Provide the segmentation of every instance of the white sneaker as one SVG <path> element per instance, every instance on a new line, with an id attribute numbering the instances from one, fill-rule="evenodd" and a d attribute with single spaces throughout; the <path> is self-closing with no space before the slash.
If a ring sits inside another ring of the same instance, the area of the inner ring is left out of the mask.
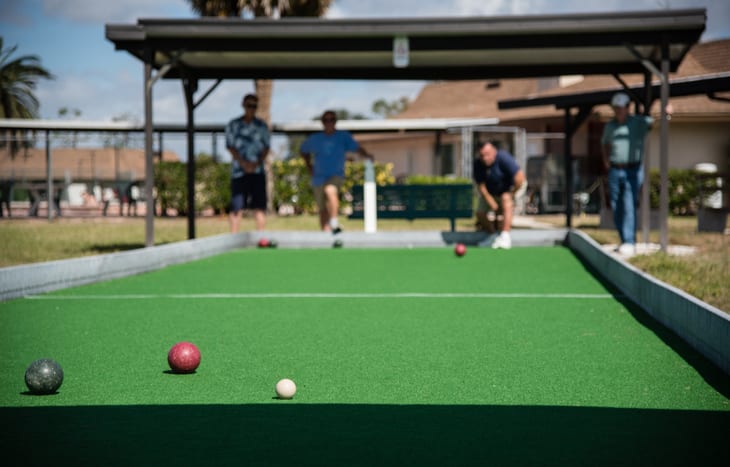
<path id="1" fill-rule="evenodd" d="M 492 247 L 493 242 L 494 242 L 497 237 L 497 233 L 491 233 L 493 234 L 488 234 L 486 238 L 480 242 L 478 244 L 479 247 L 488 247 L 486 248 Z"/>
<path id="2" fill-rule="evenodd" d="M 622 243 L 618 248 L 618 253 L 621 255 L 625 257 L 631 257 L 635 255 L 636 253 L 636 249 L 634 244 Z"/>
<path id="3" fill-rule="evenodd" d="M 509 232 L 501 232 L 497 237 L 492 244 L 492 248 L 497 249 L 511 249 L 511 238 Z"/>

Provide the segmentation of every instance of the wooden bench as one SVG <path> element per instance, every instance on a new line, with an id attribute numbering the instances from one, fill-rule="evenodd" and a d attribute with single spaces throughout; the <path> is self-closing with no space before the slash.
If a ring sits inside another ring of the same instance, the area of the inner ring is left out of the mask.
<path id="1" fill-rule="evenodd" d="M 407 219 L 442 218 L 450 220 L 451 231 L 455 231 L 455 219 L 460 218 L 472 218 L 474 193 L 472 184 L 436 184 L 432 185 L 390 185 L 377 187 L 377 219 Z M 357 185 L 352 187 L 352 212 L 348 217 L 352 219 L 364 219 L 364 191 L 362 185 Z"/>

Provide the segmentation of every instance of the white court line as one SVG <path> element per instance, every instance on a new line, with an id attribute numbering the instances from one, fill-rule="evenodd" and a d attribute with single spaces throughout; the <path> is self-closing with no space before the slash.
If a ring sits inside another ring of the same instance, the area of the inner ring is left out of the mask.
<path id="1" fill-rule="evenodd" d="M 265 299 L 316 298 L 334 299 L 349 298 L 358 299 L 379 298 L 400 299 L 407 298 L 502 298 L 537 299 L 608 299 L 621 298 L 617 295 L 607 294 L 554 293 L 544 294 L 516 293 L 217 293 L 193 294 L 141 294 L 107 295 L 29 295 L 24 298 L 36 300 L 116 300 L 139 299 Z"/>

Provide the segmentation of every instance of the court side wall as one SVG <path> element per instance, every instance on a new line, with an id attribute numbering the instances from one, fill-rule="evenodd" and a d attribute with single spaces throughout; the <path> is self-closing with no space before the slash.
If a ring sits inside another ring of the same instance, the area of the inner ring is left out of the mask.
<path id="1" fill-rule="evenodd" d="M 730 316 L 718 309 L 639 270 L 617 257 L 605 252 L 596 242 L 583 232 L 571 230 L 568 234 L 567 241 L 569 247 L 589 264 L 608 281 L 615 285 L 620 291 L 658 321 L 670 329 L 698 351 L 717 365 L 725 372 L 730 374 Z"/>
<path id="2" fill-rule="evenodd" d="M 124 252 L 9 267 L 0 269 L 0 301 L 82 285 L 146 272 L 163 268 L 167 266 L 195 260 L 243 247 L 250 242 L 248 233 L 226 234 Z"/>

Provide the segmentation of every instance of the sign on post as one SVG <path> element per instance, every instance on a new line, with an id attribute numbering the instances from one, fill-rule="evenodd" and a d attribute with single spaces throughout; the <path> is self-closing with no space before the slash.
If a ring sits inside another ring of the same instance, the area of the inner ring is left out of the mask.
<path id="1" fill-rule="evenodd" d="M 394 67 L 399 68 L 406 68 L 409 64 L 409 41 L 408 37 L 404 36 L 395 36 L 393 42 L 393 63 Z"/>

